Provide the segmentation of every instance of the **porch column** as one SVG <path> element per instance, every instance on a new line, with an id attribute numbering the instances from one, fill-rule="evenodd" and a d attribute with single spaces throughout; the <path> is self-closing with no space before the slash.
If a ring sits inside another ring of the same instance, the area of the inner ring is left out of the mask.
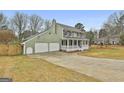
<path id="1" fill-rule="evenodd" d="M 72 40 L 72 46 L 70 47 L 74 48 L 74 40 Z"/>
<path id="2" fill-rule="evenodd" d="M 24 43 L 23 46 L 23 54 L 26 54 L 26 48 Z"/>
<path id="3" fill-rule="evenodd" d="M 69 39 L 67 39 L 67 46 L 65 47 L 69 48 Z"/>
<path id="4" fill-rule="evenodd" d="M 82 46 L 84 46 L 84 40 L 82 40 Z"/>
<path id="5" fill-rule="evenodd" d="M 77 42 L 77 48 L 79 48 L 78 43 L 78 39 Z"/>
<path id="6" fill-rule="evenodd" d="M 76 42 L 77 45 L 76 46 L 78 49 L 78 40 L 76 40 L 77 44 Z"/>
<path id="7" fill-rule="evenodd" d="M 89 40 L 87 40 L 87 45 L 89 45 Z"/>

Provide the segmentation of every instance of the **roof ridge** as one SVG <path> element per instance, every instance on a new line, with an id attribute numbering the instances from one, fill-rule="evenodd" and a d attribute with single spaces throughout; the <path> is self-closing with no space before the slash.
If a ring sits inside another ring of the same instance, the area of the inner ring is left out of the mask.
<path id="1" fill-rule="evenodd" d="M 66 26 L 77 29 L 78 30 L 80 29 L 78 29 L 72 26 L 59 23 L 55 23 L 61 25 Z M 80 31 L 81 31 L 82 30 L 80 30 Z"/>
<path id="2" fill-rule="evenodd" d="M 32 35 L 24 39 L 24 42 L 26 40 L 27 42 L 27 40 L 32 38 L 48 30 L 43 30 L 45 31 L 41 31 L 41 32 L 34 35 Z"/>
<path id="3" fill-rule="evenodd" d="M 59 23 L 55 23 L 61 26 L 68 27 L 66 28 L 71 28 L 80 32 L 86 33 L 82 31 L 81 30 L 76 28 L 72 26 Z"/>

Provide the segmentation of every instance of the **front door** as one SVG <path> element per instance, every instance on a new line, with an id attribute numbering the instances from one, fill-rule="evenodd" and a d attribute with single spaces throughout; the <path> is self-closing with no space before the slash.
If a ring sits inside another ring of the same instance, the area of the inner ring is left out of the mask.
<path id="1" fill-rule="evenodd" d="M 78 47 L 82 48 L 80 47 L 82 47 L 81 40 L 78 40 Z"/>

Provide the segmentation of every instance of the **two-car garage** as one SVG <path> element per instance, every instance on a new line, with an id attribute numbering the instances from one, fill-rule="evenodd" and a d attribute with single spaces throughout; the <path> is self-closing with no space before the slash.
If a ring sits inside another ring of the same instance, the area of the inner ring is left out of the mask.
<path id="1" fill-rule="evenodd" d="M 40 53 L 52 51 L 59 51 L 60 48 L 59 43 L 36 43 L 35 42 L 34 53 Z M 28 47 L 26 50 L 26 54 L 32 54 L 33 53 L 33 49 L 30 48 L 32 47 Z"/>
<path id="2" fill-rule="evenodd" d="M 48 43 L 35 43 L 35 53 L 46 52 L 48 52 Z"/>
<path id="3" fill-rule="evenodd" d="M 59 43 L 36 43 L 35 46 L 35 53 L 47 52 L 52 51 L 59 51 Z"/>

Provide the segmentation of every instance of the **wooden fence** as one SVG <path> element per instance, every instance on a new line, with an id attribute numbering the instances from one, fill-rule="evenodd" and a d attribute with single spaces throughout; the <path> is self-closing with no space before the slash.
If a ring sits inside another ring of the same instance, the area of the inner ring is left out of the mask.
<path id="1" fill-rule="evenodd" d="M 0 56 L 7 56 L 18 55 L 22 54 L 22 46 L 19 44 L 0 44 Z"/>

